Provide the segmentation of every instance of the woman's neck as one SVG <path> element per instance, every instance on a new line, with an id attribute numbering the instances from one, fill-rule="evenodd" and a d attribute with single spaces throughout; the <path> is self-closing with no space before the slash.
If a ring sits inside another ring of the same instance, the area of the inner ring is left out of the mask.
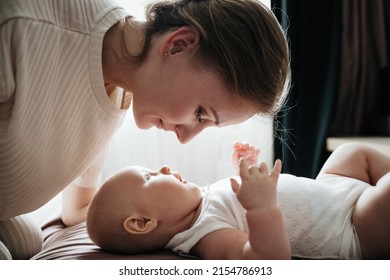
<path id="1" fill-rule="evenodd" d="M 103 42 L 102 59 L 103 75 L 105 84 L 112 84 L 123 88 L 127 91 L 131 92 L 132 78 L 136 69 L 130 63 L 126 57 L 137 55 L 142 51 L 144 39 L 143 23 L 136 21 L 133 19 L 128 19 L 121 23 L 116 24 L 108 30 L 104 37 Z"/>

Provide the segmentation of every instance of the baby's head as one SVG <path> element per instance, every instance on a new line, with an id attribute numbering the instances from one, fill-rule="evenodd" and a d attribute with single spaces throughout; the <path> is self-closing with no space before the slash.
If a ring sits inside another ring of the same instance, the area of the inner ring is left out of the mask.
<path id="1" fill-rule="evenodd" d="M 121 170 L 106 181 L 95 196 L 89 208 L 87 218 L 87 230 L 92 241 L 103 249 L 109 251 L 126 254 L 133 254 L 144 253 L 163 249 L 174 235 L 190 227 L 195 221 L 197 210 L 202 200 L 201 190 L 198 186 L 182 179 L 179 173 L 172 173 L 166 165 L 158 171 L 153 171 L 144 167 L 132 166 Z"/>

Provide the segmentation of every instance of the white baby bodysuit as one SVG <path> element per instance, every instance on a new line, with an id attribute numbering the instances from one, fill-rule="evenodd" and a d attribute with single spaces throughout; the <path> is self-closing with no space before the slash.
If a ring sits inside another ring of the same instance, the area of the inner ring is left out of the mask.
<path id="1" fill-rule="evenodd" d="M 359 244 L 351 219 L 353 208 L 362 191 L 371 185 L 355 179 L 339 176 L 329 176 L 320 180 L 316 180 L 294 176 L 286 174 L 280 174 L 278 185 L 277 200 L 284 214 L 285 227 L 290 240 L 293 258 L 330 259 L 361 259 Z M 237 228 L 247 232 L 248 226 L 245 217 L 245 210 L 241 205 L 231 189 L 229 179 L 224 179 L 208 187 L 204 194 L 201 213 L 194 225 L 189 229 L 174 236 L 166 247 L 178 253 L 188 254 L 193 246 L 204 236 L 211 232 L 224 228 Z"/>

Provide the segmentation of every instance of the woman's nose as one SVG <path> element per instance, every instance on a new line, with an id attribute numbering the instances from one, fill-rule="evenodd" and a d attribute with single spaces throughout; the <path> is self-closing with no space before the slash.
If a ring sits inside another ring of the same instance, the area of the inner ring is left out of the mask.
<path id="1" fill-rule="evenodd" d="M 184 144 L 190 141 L 204 129 L 207 127 L 205 126 L 201 126 L 195 125 L 197 126 L 189 125 L 174 124 L 168 123 L 164 123 L 164 125 L 162 129 L 166 131 L 171 131 L 175 133 L 178 139 L 181 144 Z"/>
<path id="2" fill-rule="evenodd" d="M 163 166 L 162 168 L 161 166 L 160 173 L 167 175 L 171 174 L 171 171 L 169 167 L 167 166 Z"/>
<path id="3" fill-rule="evenodd" d="M 184 144 L 190 141 L 191 140 L 202 131 L 205 127 L 199 127 L 193 128 L 195 127 L 187 127 L 178 125 L 176 131 L 177 137 L 180 143 L 183 144 Z"/>

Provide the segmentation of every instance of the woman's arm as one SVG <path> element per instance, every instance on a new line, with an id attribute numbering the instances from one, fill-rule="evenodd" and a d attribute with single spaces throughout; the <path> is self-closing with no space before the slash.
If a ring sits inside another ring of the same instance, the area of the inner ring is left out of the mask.
<path id="1" fill-rule="evenodd" d="M 101 176 L 106 160 L 108 153 L 108 145 L 100 154 L 92 165 L 87 169 L 73 182 L 63 190 L 62 195 L 63 202 L 62 219 L 65 225 L 70 226 L 74 225 L 83 221 L 85 221 L 89 205 L 98 189 L 100 185 Z"/>
<path id="2" fill-rule="evenodd" d="M 62 197 L 62 216 L 61 216 L 63 223 L 67 226 L 71 226 L 86 220 L 87 213 L 89 205 L 91 201 L 97 190 L 97 188 L 90 188 L 80 187 L 72 183 L 67 188 L 63 190 Z"/>

